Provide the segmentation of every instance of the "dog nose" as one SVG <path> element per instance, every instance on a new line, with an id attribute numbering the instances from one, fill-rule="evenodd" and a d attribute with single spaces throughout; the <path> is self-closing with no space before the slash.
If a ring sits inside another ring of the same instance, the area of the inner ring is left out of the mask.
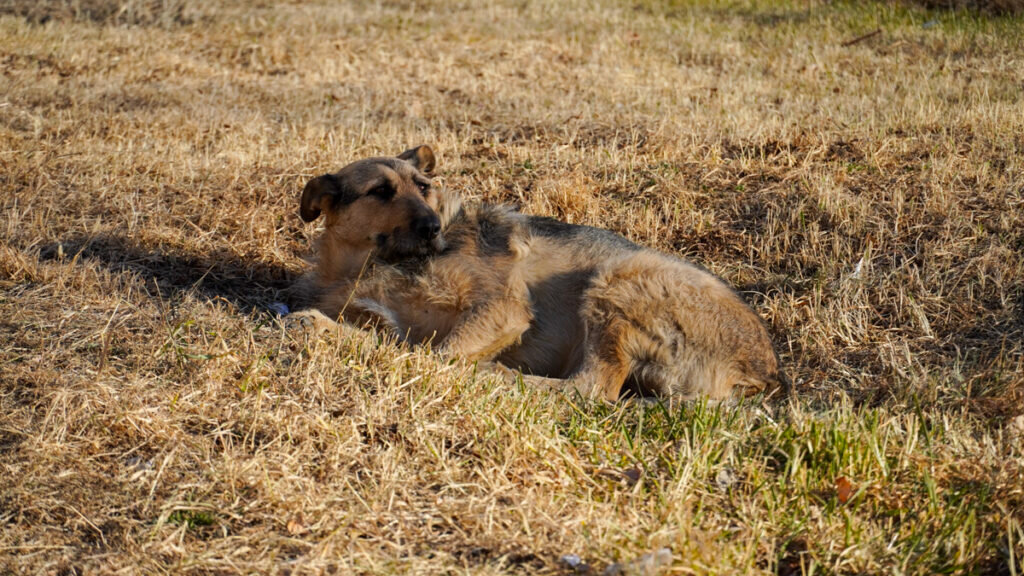
<path id="1" fill-rule="evenodd" d="M 433 215 L 430 217 L 420 219 L 416 226 L 416 231 L 419 236 L 424 239 L 432 239 L 438 236 L 441 228 L 439 218 Z"/>

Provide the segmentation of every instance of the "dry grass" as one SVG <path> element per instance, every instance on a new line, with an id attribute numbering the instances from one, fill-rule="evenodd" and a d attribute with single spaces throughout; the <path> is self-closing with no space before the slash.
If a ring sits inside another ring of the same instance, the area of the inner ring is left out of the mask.
<path id="1" fill-rule="evenodd" d="M 199 3 L 49 3 L 118 8 L 105 16 L 34 18 L 24 3 L 7 3 L 0 29 L 0 573 L 559 573 L 559 555 L 578 553 L 596 572 L 663 547 L 672 549 L 671 573 L 1021 573 L 1024 554 L 1024 343 L 1024 22 L 887 4 L 590 2 Z M 769 324 L 796 387 L 796 399 L 734 407 L 587 404 L 510 385 L 359 332 L 311 340 L 288 334 L 266 309 L 299 270 L 314 231 L 295 216 L 304 179 L 366 156 L 428 142 L 440 152 L 440 181 L 472 198 L 515 203 L 528 211 L 611 228 L 647 245 L 691 257 L 737 285 Z M 128 4 L 151 15 L 118 20 Z"/>
<path id="2" fill-rule="evenodd" d="M 12 15 L 22 17 L 33 24 L 44 24 L 50 22 L 82 21 L 115 26 L 159 26 L 167 28 L 193 23 L 203 16 L 202 4 L 194 0 L 0 0 L 0 15 Z"/>
<path id="3" fill-rule="evenodd" d="M 904 0 L 908 5 L 934 9 L 957 10 L 966 10 L 981 13 L 1000 15 L 1017 14 L 1024 12 L 1024 0 Z"/>

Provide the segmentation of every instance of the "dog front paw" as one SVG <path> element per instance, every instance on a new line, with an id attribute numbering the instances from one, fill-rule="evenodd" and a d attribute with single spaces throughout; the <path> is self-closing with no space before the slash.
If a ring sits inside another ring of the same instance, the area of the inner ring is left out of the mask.
<path id="1" fill-rule="evenodd" d="M 477 368 L 481 374 L 486 374 L 493 375 L 498 377 L 502 380 L 514 383 L 523 375 L 520 372 L 497 362 L 487 362 L 481 361 L 477 363 Z"/>
<path id="2" fill-rule="evenodd" d="M 283 322 L 286 330 L 294 335 L 318 336 L 323 334 L 337 331 L 341 326 L 339 323 L 328 317 L 316 309 L 306 309 L 289 314 L 283 317 Z"/>

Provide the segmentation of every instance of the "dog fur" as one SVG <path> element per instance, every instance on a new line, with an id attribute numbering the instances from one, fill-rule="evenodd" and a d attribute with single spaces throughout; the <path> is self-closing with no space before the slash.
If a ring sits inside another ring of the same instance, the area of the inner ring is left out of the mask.
<path id="1" fill-rule="evenodd" d="M 720 279 L 683 259 L 643 248 L 610 231 L 527 215 L 501 205 L 464 205 L 457 195 L 432 189 L 427 176 L 434 167 L 434 153 L 423 145 L 395 157 L 360 160 L 333 174 L 311 179 L 302 194 L 301 215 L 308 222 L 326 214 L 325 230 L 318 241 L 318 262 L 303 284 L 313 306 L 328 317 L 356 325 L 375 324 L 412 343 L 431 343 L 444 354 L 482 361 L 495 361 L 522 372 L 531 384 L 577 391 L 586 397 L 616 400 L 625 388 L 646 396 L 721 399 L 773 390 L 783 382 L 769 335 L 758 316 Z"/>

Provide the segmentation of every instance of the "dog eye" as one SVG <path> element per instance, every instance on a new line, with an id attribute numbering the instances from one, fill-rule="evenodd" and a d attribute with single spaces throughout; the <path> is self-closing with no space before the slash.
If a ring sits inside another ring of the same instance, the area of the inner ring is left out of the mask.
<path id="1" fill-rule="evenodd" d="M 372 188 L 366 195 L 375 197 L 385 201 L 390 200 L 395 195 L 395 191 L 391 186 L 384 184 Z"/>
<path id="2" fill-rule="evenodd" d="M 425 183 L 419 183 L 417 184 L 419 188 L 421 193 L 425 196 L 429 193 L 430 185 Z"/>

